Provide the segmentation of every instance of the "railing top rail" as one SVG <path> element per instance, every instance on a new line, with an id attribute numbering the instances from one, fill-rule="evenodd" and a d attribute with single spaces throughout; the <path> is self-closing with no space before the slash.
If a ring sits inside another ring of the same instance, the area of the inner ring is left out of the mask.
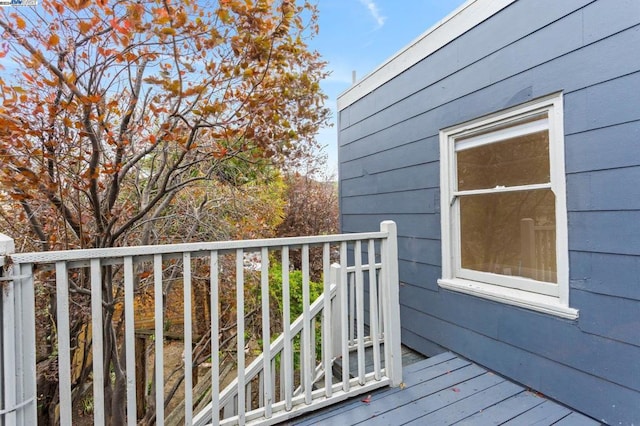
<path id="1" fill-rule="evenodd" d="M 127 256 L 144 256 L 154 254 L 166 254 L 190 252 L 203 252 L 216 251 L 220 252 L 233 251 L 239 249 L 245 249 L 249 251 L 263 247 L 274 248 L 285 246 L 292 247 L 306 245 L 317 245 L 325 243 L 336 243 L 345 241 L 349 242 L 361 240 L 380 239 L 388 237 L 388 232 L 375 232 L 313 236 L 247 240 L 189 243 L 106 248 L 24 253 L 12 254 L 11 258 L 14 263 L 51 263 L 61 261 L 79 261 L 100 258 L 119 258 Z"/>

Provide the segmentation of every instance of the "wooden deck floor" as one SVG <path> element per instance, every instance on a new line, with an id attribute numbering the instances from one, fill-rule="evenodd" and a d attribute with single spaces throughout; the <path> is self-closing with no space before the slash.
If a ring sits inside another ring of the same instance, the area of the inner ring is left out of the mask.
<path id="1" fill-rule="evenodd" d="M 383 388 L 373 393 L 368 403 L 363 401 L 365 395 L 308 415 L 291 423 L 299 426 L 322 425 L 338 425 L 342 426 L 359 424 L 374 425 L 485 425 L 539 425 L 580 426 L 599 425 L 600 423 L 532 392 L 502 377 L 451 353 L 445 353 L 434 357 L 416 362 L 403 368 L 404 388 Z"/>

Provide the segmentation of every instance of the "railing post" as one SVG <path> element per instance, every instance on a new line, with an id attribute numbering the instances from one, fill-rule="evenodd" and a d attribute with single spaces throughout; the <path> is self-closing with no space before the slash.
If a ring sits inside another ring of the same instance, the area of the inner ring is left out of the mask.
<path id="1" fill-rule="evenodd" d="M 2 288 L 2 296 L 0 302 L 0 341 L 2 345 L 0 353 L 0 425 L 24 425 L 37 424 L 36 412 L 35 319 L 34 291 L 30 265 L 12 265 L 9 256 L 15 252 L 14 240 L 4 234 L 0 234 L 0 284 Z"/>
<path id="2" fill-rule="evenodd" d="M 399 290 L 398 257 L 397 242 L 397 228 L 395 222 L 391 221 L 385 221 L 381 223 L 381 231 L 386 233 L 387 237 L 382 242 L 382 255 L 384 276 L 382 289 L 384 296 L 384 333 L 385 367 L 387 376 L 390 378 L 390 385 L 393 387 L 399 386 L 402 382 L 402 365 Z"/>

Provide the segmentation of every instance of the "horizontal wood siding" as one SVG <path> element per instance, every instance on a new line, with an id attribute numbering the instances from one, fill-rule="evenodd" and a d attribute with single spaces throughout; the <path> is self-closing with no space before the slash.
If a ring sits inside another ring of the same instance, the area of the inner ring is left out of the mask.
<path id="1" fill-rule="evenodd" d="M 640 3 L 636 0 L 520 0 L 340 112 L 339 143 L 342 225 L 344 233 L 375 229 L 380 220 L 391 219 L 398 223 L 403 343 L 431 355 L 448 348 L 610 424 L 640 424 L 640 216 L 640 21 Z M 555 92 L 563 90 L 570 261 L 570 305 L 581 312 L 577 321 L 571 321 L 441 289 L 437 286 L 441 265 L 438 133 L 441 129 Z"/>

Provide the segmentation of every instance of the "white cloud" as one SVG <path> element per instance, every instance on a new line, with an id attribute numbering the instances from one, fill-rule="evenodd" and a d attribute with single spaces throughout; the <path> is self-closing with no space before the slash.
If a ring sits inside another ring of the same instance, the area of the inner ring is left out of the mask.
<path id="1" fill-rule="evenodd" d="M 375 0 L 360 0 L 360 3 L 366 7 L 369 11 L 371 15 L 377 23 L 377 28 L 381 28 L 384 25 L 386 18 L 385 16 L 382 16 L 380 10 L 374 1 Z"/>

